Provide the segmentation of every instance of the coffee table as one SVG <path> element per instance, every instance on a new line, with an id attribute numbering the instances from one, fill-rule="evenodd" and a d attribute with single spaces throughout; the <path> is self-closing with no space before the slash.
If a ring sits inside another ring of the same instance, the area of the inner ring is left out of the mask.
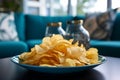
<path id="1" fill-rule="evenodd" d="M 12 62 L 11 62 L 10 58 L 6 58 L 0 59 L 0 80 L 120 80 L 120 58 L 112 57 L 106 57 L 107 59 L 108 60 L 104 63 L 92 69 L 87 70 L 73 73 L 60 74 L 56 74 L 42 73 L 29 70 L 26 69 L 17 65 Z"/>

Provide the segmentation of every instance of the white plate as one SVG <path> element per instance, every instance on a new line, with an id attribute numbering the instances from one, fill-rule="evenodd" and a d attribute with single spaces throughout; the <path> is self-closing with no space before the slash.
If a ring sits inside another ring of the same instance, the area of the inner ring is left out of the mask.
<path id="1" fill-rule="evenodd" d="M 101 64 L 106 61 L 106 58 L 104 56 L 100 56 L 99 54 L 99 62 L 101 63 L 88 65 L 83 66 L 71 67 L 50 67 L 36 66 L 30 65 L 19 63 L 19 59 L 18 56 L 15 56 L 11 58 L 11 61 L 18 65 L 28 69 L 31 70 L 40 72 L 49 73 L 69 73 L 83 71 L 84 70 L 93 68 Z"/>

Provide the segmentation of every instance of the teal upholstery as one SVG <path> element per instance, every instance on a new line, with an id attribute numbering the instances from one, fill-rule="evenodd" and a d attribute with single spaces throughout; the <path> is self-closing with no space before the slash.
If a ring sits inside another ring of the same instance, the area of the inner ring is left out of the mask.
<path id="1" fill-rule="evenodd" d="M 17 27 L 16 28 L 18 32 L 19 39 L 23 41 L 25 41 L 25 25 L 24 14 L 22 13 L 15 13 L 14 17 L 15 15 L 15 23 Z"/>
<path id="2" fill-rule="evenodd" d="M 101 55 L 110 56 L 118 57 L 119 56 L 120 58 L 120 42 L 118 41 L 101 41 L 91 40 L 91 47 L 94 47 L 98 49 L 99 51 L 100 56 Z"/>
<path id="3" fill-rule="evenodd" d="M 40 38 L 39 40 L 37 39 L 33 40 L 30 40 L 26 41 L 27 44 L 29 48 L 29 52 L 31 49 L 32 48 L 36 45 L 38 45 L 42 43 L 42 40 Z"/>
<path id="4" fill-rule="evenodd" d="M 51 17 L 47 16 L 49 17 L 42 16 L 28 15 L 26 15 L 25 18 L 26 22 L 25 20 L 26 24 L 26 38 L 27 40 L 32 39 L 42 39 L 43 38 L 45 34 L 45 30 L 48 22 L 58 22 L 59 21 L 63 23 L 63 26 L 62 26 L 65 30 L 66 25 L 66 21 L 68 20 L 72 20 L 74 18 L 70 16 L 64 17 L 66 16 L 62 17 Z"/>
<path id="5" fill-rule="evenodd" d="M 28 49 L 27 44 L 21 41 L 17 42 L 18 41 L 3 41 L 1 42 L 0 43 L 0 58 L 9 57 L 17 55 L 22 53 L 23 52 L 28 51 Z"/>

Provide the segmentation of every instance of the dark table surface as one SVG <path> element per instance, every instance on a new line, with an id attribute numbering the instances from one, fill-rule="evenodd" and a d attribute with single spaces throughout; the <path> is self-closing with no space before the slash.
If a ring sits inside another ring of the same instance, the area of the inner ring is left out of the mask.
<path id="1" fill-rule="evenodd" d="M 0 80 L 120 80 L 120 58 L 111 57 L 107 57 L 107 61 L 104 63 L 92 69 L 78 72 L 73 73 L 59 74 L 54 74 L 42 73 L 28 70 L 15 64 L 12 62 L 11 62 L 10 58 L 8 58 L 0 59 Z"/>

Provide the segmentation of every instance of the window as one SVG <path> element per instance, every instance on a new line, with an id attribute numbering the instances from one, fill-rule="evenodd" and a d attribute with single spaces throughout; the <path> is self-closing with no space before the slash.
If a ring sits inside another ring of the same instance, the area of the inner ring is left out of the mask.
<path id="1" fill-rule="evenodd" d="M 29 12 L 28 13 L 30 14 L 39 15 L 39 8 L 33 7 L 29 7 L 28 10 L 29 8 Z"/>
<path id="2" fill-rule="evenodd" d="M 112 0 L 112 9 L 114 9 L 120 7 L 120 0 Z"/>
<path id="3" fill-rule="evenodd" d="M 73 16 L 78 15 L 84 15 L 86 13 L 101 12 L 107 11 L 108 9 L 120 7 L 119 3 L 120 1 L 120 0 L 24 0 L 24 12 L 27 14 L 44 15 L 42 16 L 54 16 L 73 15 Z M 30 12 L 33 11 L 32 13 Z"/>

